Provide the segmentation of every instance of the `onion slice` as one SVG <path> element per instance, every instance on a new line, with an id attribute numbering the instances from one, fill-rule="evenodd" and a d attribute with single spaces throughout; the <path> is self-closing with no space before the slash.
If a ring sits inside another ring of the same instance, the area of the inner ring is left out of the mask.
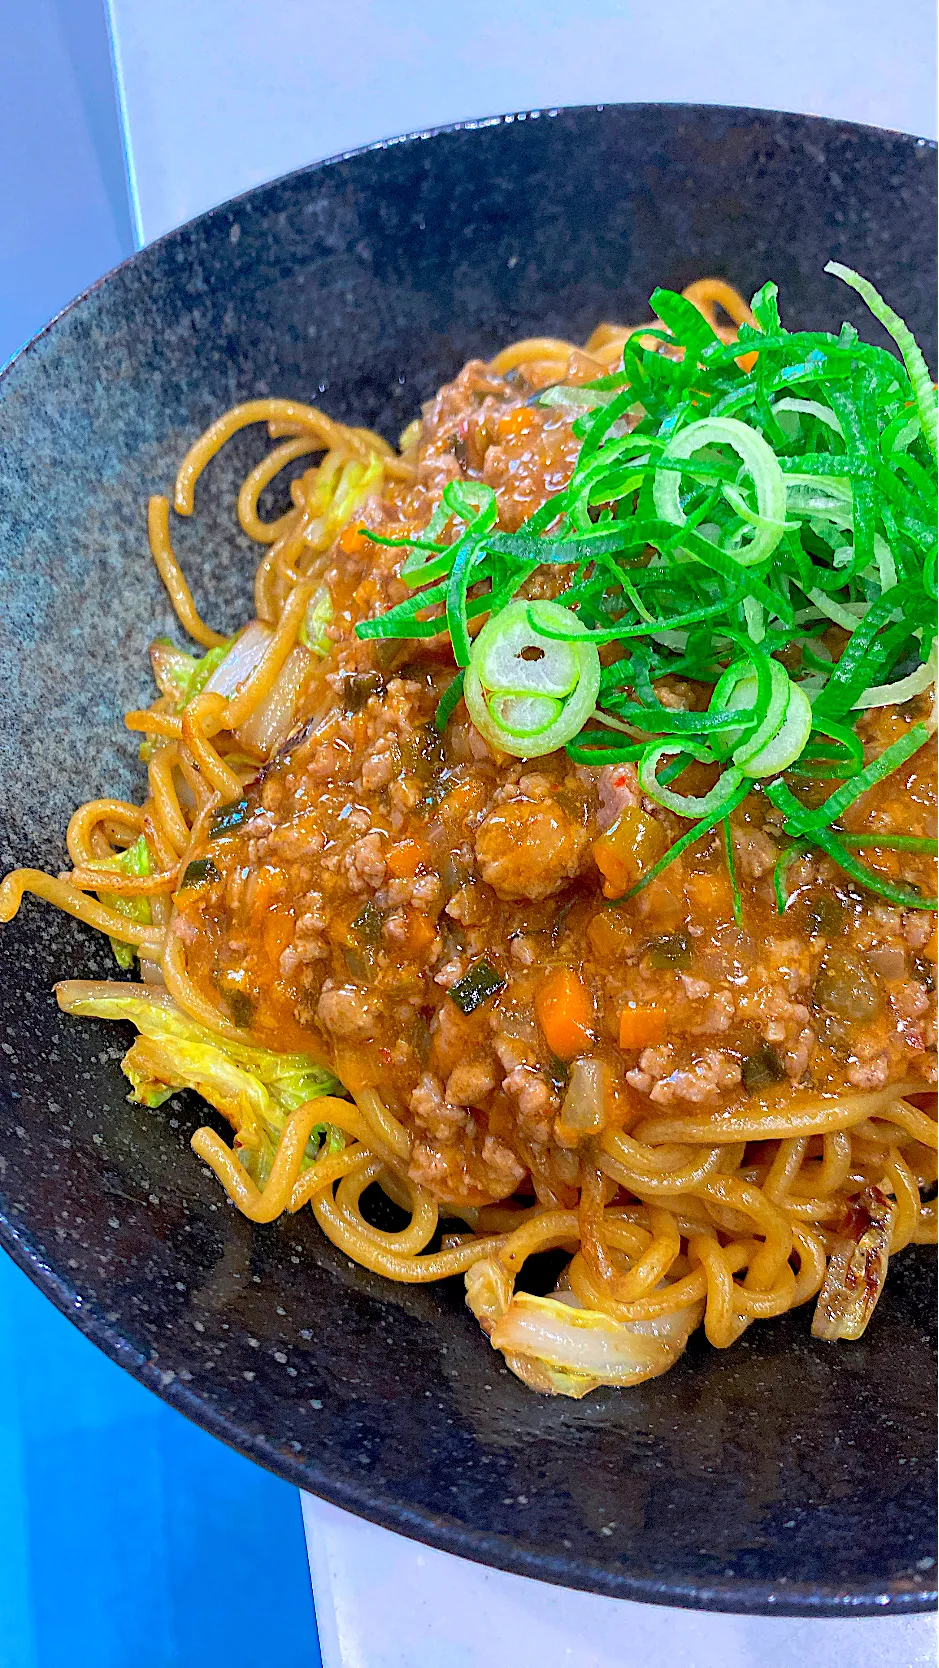
<path id="1" fill-rule="evenodd" d="M 876 1186 L 870 1186 L 853 1203 L 848 1231 L 836 1244 L 819 1296 L 811 1330 L 814 1337 L 830 1341 L 860 1339 L 869 1322 L 884 1285 L 888 1268 L 890 1245 L 898 1206 Z"/>
<path id="2" fill-rule="evenodd" d="M 235 733 L 239 741 L 268 759 L 289 733 L 294 721 L 300 691 L 311 662 L 311 651 L 298 644 L 288 656 L 269 693 Z M 260 664 L 273 634 L 270 628 L 252 619 L 205 685 L 205 690 L 230 697 L 243 685 Z"/>
<path id="3" fill-rule="evenodd" d="M 492 1330 L 491 1341 L 517 1373 L 520 1363 L 529 1363 L 542 1381 L 536 1386 L 551 1392 L 580 1396 L 596 1386 L 636 1384 L 665 1372 L 683 1351 L 690 1333 L 700 1320 L 701 1305 L 694 1305 L 651 1321 L 625 1323 L 598 1312 L 576 1307 L 569 1297 L 541 1297 L 518 1291 Z"/>
<path id="4" fill-rule="evenodd" d="M 555 1137 L 562 1146 L 575 1147 L 586 1137 L 601 1133 L 608 1116 L 610 1097 L 609 1068 L 603 1060 L 593 1056 L 580 1056 L 573 1061 L 570 1072 L 570 1080 L 559 1115 L 555 1123 Z"/>
<path id="5" fill-rule="evenodd" d="M 300 692 L 311 664 L 311 652 L 298 644 L 290 653 L 269 693 L 236 733 L 242 742 L 256 749 L 267 759 L 287 737 L 293 726 Z"/>

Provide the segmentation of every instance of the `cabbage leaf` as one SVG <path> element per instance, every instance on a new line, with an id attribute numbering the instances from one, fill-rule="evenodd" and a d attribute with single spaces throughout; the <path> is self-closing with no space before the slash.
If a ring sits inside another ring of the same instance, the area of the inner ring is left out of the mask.
<path id="1" fill-rule="evenodd" d="M 132 1088 L 131 1100 L 157 1108 L 178 1090 L 192 1089 L 229 1120 L 235 1131 L 234 1147 L 249 1174 L 261 1186 L 268 1175 L 286 1119 L 294 1110 L 317 1096 L 342 1092 L 332 1074 L 302 1053 L 286 1054 L 245 1044 L 209 1030 L 185 1014 L 161 987 L 104 982 L 69 980 L 55 986 L 60 1007 L 72 1014 L 130 1021 L 140 1033 L 121 1063 Z M 336 1151 L 344 1144 L 342 1134 L 326 1122 L 313 1127 L 304 1162 L 313 1162 L 321 1150 Z"/>
<path id="2" fill-rule="evenodd" d="M 148 845 L 144 836 L 140 835 L 131 845 L 111 858 L 97 862 L 95 867 L 108 868 L 125 875 L 140 877 L 152 874 L 152 864 Z M 128 896 L 101 891 L 98 895 L 101 902 L 139 924 L 150 925 L 152 919 L 149 901 L 145 896 Z M 132 968 L 137 947 L 110 935 L 110 943 L 119 966 L 126 971 Z"/>
<path id="3" fill-rule="evenodd" d="M 176 712 L 181 712 L 202 691 L 209 679 L 233 646 L 235 638 L 231 638 L 207 651 L 202 657 L 194 656 L 179 648 L 168 637 L 154 639 L 150 646 L 151 663 L 155 680 L 162 694 L 174 702 Z"/>

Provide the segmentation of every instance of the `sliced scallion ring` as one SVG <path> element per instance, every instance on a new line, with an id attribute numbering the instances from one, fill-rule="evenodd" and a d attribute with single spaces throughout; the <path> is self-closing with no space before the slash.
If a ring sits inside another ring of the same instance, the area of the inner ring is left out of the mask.
<path id="1" fill-rule="evenodd" d="M 720 759 L 729 759 L 735 748 L 754 738 L 758 747 L 773 735 L 784 719 L 788 693 L 787 683 L 783 681 L 784 668 L 773 662 L 755 643 L 750 654 L 735 661 L 723 672 L 712 692 L 708 710 L 715 713 L 741 712 L 740 728 L 729 728 L 712 737 L 712 746 Z"/>
<path id="2" fill-rule="evenodd" d="M 714 786 L 704 795 L 685 795 L 675 792 L 658 781 L 657 772 L 661 760 L 667 756 L 685 752 L 705 762 L 714 762 L 708 751 L 684 740 L 680 743 L 653 743 L 644 753 L 638 765 L 639 784 L 646 795 L 677 814 L 689 818 L 708 817 L 720 812 L 723 805 L 732 799 L 743 778 L 743 771 L 734 765 L 725 768 Z"/>
<path id="3" fill-rule="evenodd" d="M 814 417 L 840 436 L 844 437 L 842 427 L 837 415 L 827 407 L 816 401 L 786 397 L 777 401 L 772 408 L 773 415 L 778 420 L 781 413 L 803 414 Z M 794 432 L 798 432 L 797 425 Z"/>
<path id="4" fill-rule="evenodd" d="M 930 659 L 906 677 L 887 685 L 871 686 L 861 693 L 854 703 L 854 710 L 889 705 L 898 705 L 930 689 L 936 680 L 937 670 L 935 645 Z"/>
<path id="5" fill-rule="evenodd" d="M 488 705 L 490 719 L 499 731 L 510 737 L 537 737 L 557 721 L 563 710 L 563 702 L 546 695 L 522 695 L 506 693 L 493 693 L 490 698 Z"/>
<path id="6" fill-rule="evenodd" d="M 791 684 L 785 669 L 777 660 L 766 661 L 770 676 L 769 701 L 755 728 L 728 733 L 722 740 L 735 762 L 741 766 L 775 736 L 784 723 L 790 698 Z M 758 710 L 758 679 L 750 661 L 742 660 L 732 664 L 715 688 L 710 705 L 713 710 Z"/>
<path id="7" fill-rule="evenodd" d="M 703 448 L 718 445 L 728 446 L 738 455 L 752 481 L 756 497 L 756 511 L 760 521 L 751 540 L 733 550 L 734 559 L 742 566 L 751 566 L 766 559 L 778 545 L 785 529 L 786 505 L 786 486 L 777 458 L 767 442 L 757 431 L 737 418 L 703 418 L 680 430 L 667 444 L 661 459 L 670 463 L 691 457 Z M 680 471 L 659 467 L 654 475 L 653 496 L 657 514 L 672 525 L 683 526 L 687 519 L 680 502 Z"/>
<path id="8" fill-rule="evenodd" d="M 789 697 L 784 721 L 776 734 L 757 751 L 752 751 L 752 742 L 747 749 L 746 759 L 738 759 L 738 751 L 732 756 L 739 763 L 744 775 L 753 778 L 775 775 L 785 770 L 797 760 L 805 747 L 812 729 L 812 708 L 808 697 L 798 684 L 790 684 Z"/>
<path id="9" fill-rule="evenodd" d="M 792 471 L 784 476 L 787 513 L 831 522 L 838 527 L 844 529 L 853 528 L 853 499 L 850 482 L 846 477 L 831 475 L 814 475 Z"/>
<path id="10" fill-rule="evenodd" d="M 474 725 L 492 746 L 520 758 L 540 756 L 558 749 L 578 734 L 594 710 L 601 680 L 598 651 L 574 613 L 556 603 L 521 601 L 510 604 L 489 620 L 474 642 L 464 684 L 464 700 Z M 556 632 L 564 631 L 564 638 L 542 635 L 538 622 Z"/>
<path id="11" fill-rule="evenodd" d="M 770 686 L 769 704 L 755 729 L 734 739 L 733 733 L 722 738 L 725 745 L 736 740 L 730 755 L 733 763 L 747 776 L 753 778 L 775 774 L 787 768 L 800 756 L 808 740 L 812 727 L 812 708 L 807 694 L 797 685 L 792 683 L 785 669 L 777 660 L 769 659 Z M 728 668 L 715 688 L 711 704 L 714 710 L 758 709 L 758 679 L 749 660 L 738 660 Z"/>

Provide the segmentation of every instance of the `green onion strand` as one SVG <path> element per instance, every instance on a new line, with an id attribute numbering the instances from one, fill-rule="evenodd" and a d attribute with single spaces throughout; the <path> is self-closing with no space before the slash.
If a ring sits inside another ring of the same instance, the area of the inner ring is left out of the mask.
<path id="1" fill-rule="evenodd" d="M 935 664 L 937 568 L 936 397 L 925 361 L 907 326 L 865 279 L 835 262 L 825 269 L 858 292 L 900 353 L 861 341 L 857 331 L 790 331 L 781 324 L 776 284 L 763 284 L 735 341 L 725 344 L 689 300 L 665 288 L 653 292 L 654 323 L 626 338 L 621 367 L 587 385 L 534 390 L 526 404 L 571 428 L 580 449 L 569 481 L 512 533 L 500 526 L 496 492 L 478 479 L 450 480 L 426 528 L 412 535 L 365 530 L 376 544 L 400 548 L 404 599 L 356 627 L 362 639 L 449 639 L 458 672 L 439 700 L 435 722 L 442 734 L 461 696 L 493 746 L 526 759 L 563 746 L 572 761 L 592 767 L 635 761 L 649 797 L 696 822 L 628 895 L 645 886 L 695 839 L 719 822 L 738 921 L 742 905 L 728 818 L 758 780 L 783 818 L 784 847 L 773 876 L 778 907 L 786 908 L 785 870 L 798 853 L 817 848 L 858 884 L 904 908 L 929 907 L 912 884 L 886 881 L 853 853 L 869 845 L 913 853 L 926 851 L 915 836 L 843 831 L 842 816 L 867 790 L 903 765 L 929 736 L 921 721 L 865 764 L 866 711 L 926 701 Z M 668 787 L 694 759 L 714 771 L 707 793 L 685 795 Z M 792 790 L 800 784 L 833 783 L 825 801 L 810 808 Z M 663 693 L 679 678 L 691 692 L 679 705 Z M 527 657 L 514 664 L 508 647 L 529 633 Z M 577 668 L 564 688 L 561 666 Z"/>

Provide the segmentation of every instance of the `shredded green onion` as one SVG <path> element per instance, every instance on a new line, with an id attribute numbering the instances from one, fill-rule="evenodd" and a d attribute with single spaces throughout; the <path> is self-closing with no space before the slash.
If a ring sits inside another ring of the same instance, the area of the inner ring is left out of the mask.
<path id="1" fill-rule="evenodd" d="M 726 818 L 760 778 L 791 842 L 777 866 L 776 892 L 785 907 L 785 868 L 793 853 L 815 845 L 862 885 L 911 908 L 926 903 L 908 883 L 889 883 L 852 854 L 859 838 L 838 827 L 844 809 L 909 758 L 928 736 L 920 724 L 866 765 L 857 723 L 865 710 L 924 698 L 935 678 L 937 533 L 936 397 L 923 356 L 906 326 L 865 279 L 834 262 L 826 268 L 858 291 L 903 356 L 861 341 L 856 331 L 787 331 L 780 322 L 776 285 L 766 283 L 753 299 L 754 324 L 725 345 L 687 299 L 663 289 L 651 297 L 658 323 L 626 341 L 621 368 L 583 387 L 545 389 L 531 401 L 570 416 L 581 449 L 569 483 L 512 534 L 499 528 L 495 492 L 479 480 L 450 481 L 428 527 L 416 538 L 375 540 L 404 546 L 405 600 L 357 627 L 364 639 L 449 637 L 459 673 L 439 702 L 436 724 L 443 731 L 462 693 L 474 724 L 495 748 L 528 759 L 565 746 L 574 762 L 597 766 L 637 759 L 644 793 L 694 824 L 639 883 L 643 887 L 708 828 L 721 823 L 736 902 L 740 900 Z M 692 759 L 711 770 L 704 792 L 688 795 L 668 787 Z M 821 806 L 808 810 L 787 785 L 828 780 L 839 784 Z M 526 586 L 538 570 L 555 570 L 553 603 L 526 601 Z M 681 708 L 660 698 L 658 686 L 667 677 L 681 678 L 693 695 Z"/>
<path id="2" fill-rule="evenodd" d="M 737 875 L 732 830 L 729 817 L 724 817 L 720 824 L 728 872 L 731 885 L 733 904 L 733 912 L 735 921 L 738 926 L 742 925 L 743 916 L 742 897 Z"/>
<path id="3" fill-rule="evenodd" d="M 452 680 L 439 700 L 434 720 L 435 726 L 439 733 L 443 734 L 451 716 L 462 696 L 465 677 L 465 673 L 462 669 Z"/>

